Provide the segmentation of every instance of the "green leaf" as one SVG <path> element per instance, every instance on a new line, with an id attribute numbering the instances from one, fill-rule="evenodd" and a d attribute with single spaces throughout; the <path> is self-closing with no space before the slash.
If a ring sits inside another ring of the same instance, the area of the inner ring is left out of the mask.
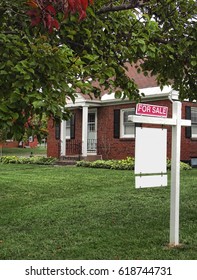
<path id="1" fill-rule="evenodd" d="M 35 109 L 43 107 L 44 104 L 43 101 L 35 101 L 31 103 L 33 104 L 33 106 Z"/>
<path id="2" fill-rule="evenodd" d="M 5 113 L 8 113 L 9 112 L 9 108 L 4 104 L 0 104 L 0 110 Z"/>

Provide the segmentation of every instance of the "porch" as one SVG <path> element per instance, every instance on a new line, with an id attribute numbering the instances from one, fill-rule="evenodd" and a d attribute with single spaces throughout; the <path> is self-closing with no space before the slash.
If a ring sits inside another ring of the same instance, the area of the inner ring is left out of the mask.
<path id="1" fill-rule="evenodd" d="M 61 155 L 60 160 L 71 164 L 71 163 L 75 164 L 77 162 L 75 161 L 84 160 L 93 161 L 95 160 L 102 159 L 102 156 L 97 154 L 97 152 L 99 149 L 97 147 L 97 140 L 95 139 L 89 139 L 87 142 L 87 156 L 83 156 L 82 151 L 82 141 L 71 139 L 66 141 L 66 151 L 65 155 Z"/>
<path id="2" fill-rule="evenodd" d="M 98 155 L 97 138 L 97 108 L 83 103 L 83 106 L 77 106 L 70 109 L 73 110 L 73 114 L 70 120 L 61 122 L 60 134 L 60 157 L 62 158 L 74 156 L 79 159 L 78 160 Z"/>

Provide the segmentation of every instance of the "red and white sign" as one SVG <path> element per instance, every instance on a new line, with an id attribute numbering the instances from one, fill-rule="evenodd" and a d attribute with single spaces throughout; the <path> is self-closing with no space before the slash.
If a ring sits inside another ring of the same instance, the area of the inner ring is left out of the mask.
<path id="1" fill-rule="evenodd" d="M 168 111 L 168 107 L 155 105 L 148 104 L 138 103 L 136 107 L 136 114 L 139 115 L 143 115 L 155 117 L 162 117 L 167 118 Z"/>

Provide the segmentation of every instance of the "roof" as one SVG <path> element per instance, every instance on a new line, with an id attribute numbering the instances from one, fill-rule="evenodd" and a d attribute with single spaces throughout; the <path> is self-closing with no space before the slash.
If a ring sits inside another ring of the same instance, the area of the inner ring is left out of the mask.
<path id="1" fill-rule="evenodd" d="M 155 76 L 151 76 L 149 72 L 147 76 L 145 76 L 142 72 L 138 73 L 137 69 L 137 65 L 132 65 L 128 63 L 125 64 L 125 65 L 127 69 L 126 73 L 130 79 L 132 79 L 136 84 L 139 90 L 140 94 L 142 94 L 142 93 L 147 97 L 153 98 L 154 97 L 162 97 L 167 96 L 172 92 L 172 88 L 169 86 L 165 86 L 162 91 L 157 83 L 156 78 Z M 101 92 L 100 96 L 101 97 L 95 98 L 93 94 L 89 95 L 81 93 L 77 93 L 77 97 L 75 101 L 75 106 L 80 103 L 89 102 L 95 102 L 95 104 L 97 104 L 105 102 L 114 102 L 120 100 L 115 98 L 115 94 L 113 93 L 108 94 L 108 91 L 105 90 L 101 87 L 100 86 Z M 93 84 L 95 87 L 99 87 L 99 83 L 93 80 Z M 69 108 L 72 102 L 68 100 L 68 106 Z"/>
<path id="2" fill-rule="evenodd" d="M 127 63 L 125 65 L 127 69 L 126 74 L 128 77 L 134 81 L 138 88 L 139 89 L 150 88 L 154 87 L 158 87 L 157 81 L 155 76 L 151 76 L 149 72 L 147 76 L 145 76 L 142 72 L 138 73 L 136 65 L 132 66 L 131 64 Z M 87 100 L 99 100 L 104 95 L 108 93 L 108 91 L 103 89 L 104 88 L 100 87 L 101 93 L 100 97 L 99 98 L 95 98 L 93 94 L 91 95 L 84 94 L 80 93 L 86 101 Z M 99 84 L 97 81 L 93 81 L 92 85 L 99 88 Z"/>
<path id="3" fill-rule="evenodd" d="M 127 74 L 130 79 L 134 80 L 134 81 L 139 89 L 154 87 L 157 87 L 158 85 L 155 76 L 151 76 L 150 71 L 146 77 L 142 72 L 138 73 L 137 70 L 137 66 L 135 66 L 130 65 L 132 64 L 126 63 L 126 68 L 127 66 L 128 71 L 126 71 Z"/>

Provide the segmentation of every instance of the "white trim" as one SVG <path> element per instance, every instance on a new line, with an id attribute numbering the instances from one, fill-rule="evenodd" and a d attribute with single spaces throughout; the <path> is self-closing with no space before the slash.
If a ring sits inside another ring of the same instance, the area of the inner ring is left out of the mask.
<path id="1" fill-rule="evenodd" d="M 194 133 L 194 126 L 197 130 L 197 122 L 193 122 L 192 119 L 192 113 L 197 114 L 197 107 L 192 107 L 191 105 L 191 139 L 196 140 L 197 138 L 197 133 Z"/>
<path id="2" fill-rule="evenodd" d="M 88 107 L 87 105 L 82 107 L 82 156 L 85 157 L 87 156 L 87 130 L 88 114 Z"/>
<path id="3" fill-rule="evenodd" d="M 124 99 L 120 98 L 115 98 L 115 93 L 111 92 L 113 93 L 109 94 L 107 93 L 102 96 L 100 100 L 92 99 L 94 100 L 85 99 L 82 94 L 78 93 L 74 103 L 71 100 L 67 101 L 67 105 L 64 107 L 69 108 L 76 108 L 86 106 L 90 106 L 88 107 L 94 106 L 98 106 L 96 107 L 103 106 L 107 106 L 112 105 L 115 103 L 116 105 L 128 103 L 137 103 L 134 101 L 130 100 L 127 98 Z M 145 101 L 154 101 L 168 99 L 170 95 L 171 99 L 177 99 L 178 97 L 177 96 L 178 92 L 174 91 L 171 86 L 164 86 L 163 90 L 160 89 L 160 87 L 151 87 L 147 88 L 139 89 L 139 93 L 141 96 L 143 92 L 146 96 L 142 96 L 142 100 Z"/>
<path id="4" fill-rule="evenodd" d="M 65 122 L 65 128 L 67 132 L 67 123 L 70 122 L 69 131 L 71 130 L 71 119 L 70 119 L 66 121 Z M 70 131 L 68 135 L 66 132 L 66 140 L 70 140 L 71 138 Z"/>
<path id="5" fill-rule="evenodd" d="M 91 113 L 95 113 L 95 138 L 97 141 L 97 118 L 98 120 L 97 115 L 97 108 L 93 108 L 95 109 L 89 109 L 88 114 Z M 97 155 L 97 149 L 93 152 L 87 150 L 87 154 L 90 155 Z M 87 121 L 87 125 L 88 127 L 88 123 Z M 87 136 L 88 138 L 88 133 Z"/>
<path id="6" fill-rule="evenodd" d="M 120 112 L 120 138 L 122 139 L 135 138 L 135 129 L 133 130 L 133 134 L 124 134 L 124 114 L 125 110 L 127 112 L 129 111 L 133 113 L 134 111 L 135 113 L 135 108 L 124 108 L 126 109 L 121 109 Z M 135 126 L 135 125 L 131 123 L 133 126 L 134 128 Z M 129 119 L 128 120 L 129 122 Z"/>
<path id="7" fill-rule="evenodd" d="M 61 143 L 61 147 L 60 156 L 66 156 L 66 122 L 67 121 L 63 120 L 61 122 L 61 137 L 60 135 Z"/>

